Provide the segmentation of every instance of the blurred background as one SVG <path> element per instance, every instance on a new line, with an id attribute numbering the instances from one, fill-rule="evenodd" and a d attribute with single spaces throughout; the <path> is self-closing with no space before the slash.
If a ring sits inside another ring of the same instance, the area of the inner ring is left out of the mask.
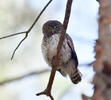
<path id="1" fill-rule="evenodd" d="M 13 60 L 10 60 L 13 51 L 19 42 L 24 36 L 24 34 L 13 37 L 8 38 L 0 41 L 0 100 L 49 100 L 49 98 L 45 96 L 36 96 L 35 94 L 44 90 L 46 87 L 49 79 L 50 71 L 47 71 L 47 69 L 50 70 L 50 69 L 44 60 L 41 51 L 41 42 L 43 37 L 42 30 L 42 25 L 47 21 L 53 19 L 63 22 L 65 12 L 65 8 L 67 0 L 53 0 L 52 2 L 42 15 L 41 17 L 30 33 L 28 37 L 22 44 L 17 51 Z M 87 66 L 87 64 L 91 63 L 96 59 L 94 58 L 95 54 L 94 49 L 95 41 L 98 37 L 98 12 L 99 4 L 95 1 L 97 0 L 74 0 L 73 2 L 72 11 L 68 27 L 67 33 L 72 37 L 79 61 L 79 68 L 82 74 L 82 81 L 78 84 L 76 85 L 72 84 L 69 78 L 62 77 L 60 73 L 58 72 L 57 71 L 52 90 L 52 95 L 54 96 L 55 100 L 82 100 L 81 95 L 82 94 L 89 96 L 89 97 L 93 95 L 93 84 L 91 84 L 93 77 L 95 73 L 92 66 Z M 49 0 L 0 0 L 0 37 L 14 33 L 23 31 L 28 29 L 35 19 L 40 12 Z M 12 82 L 8 82 L 5 84 L 1 84 L 3 82 L 7 80 L 22 76 L 26 74 L 35 72 L 39 72 L 41 71 L 45 71 L 37 74 L 29 75 L 26 77 L 19 80 L 16 80 Z"/>

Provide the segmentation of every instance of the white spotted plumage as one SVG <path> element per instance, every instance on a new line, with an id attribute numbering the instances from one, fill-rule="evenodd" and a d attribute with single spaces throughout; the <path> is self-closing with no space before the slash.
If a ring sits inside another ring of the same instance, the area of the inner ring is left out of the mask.
<path id="1" fill-rule="evenodd" d="M 43 38 L 42 47 L 42 52 L 45 58 L 45 59 L 50 66 L 52 66 L 52 62 L 50 62 L 55 55 L 56 57 L 57 52 L 57 48 L 60 36 L 60 34 L 55 34 L 50 37 L 46 39 L 45 38 L 45 42 Z M 60 55 L 64 55 L 59 57 L 61 58 L 60 59 L 63 61 L 58 63 L 60 64 L 61 66 L 61 63 L 67 63 L 67 62 L 71 57 L 71 53 L 69 52 L 71 52 L 69 47 L 67 43 L 67 39 L 65 37 L 63 44 L 62 49 L 61 47 Z M 48 59 L 47 57 L 48 55 Z M 66 48 L 68 49 L 65 49 Z"/>
<path id="2" fill-rule="evenodd" d="M 81 76 L 77 67 L 78 65 L 78 61 L 76 53 L 74 49 L 73 43 L 72 40 L 68 34 L 65 34 L 65 36 L 61 50 L 59 54 L 58 61 L 58 71 L 60 71 L 60 73 L 64 76 L 69 75 L 71 80 L 74 84 L 76 84 L 81 81 Z M 52 65 L 53 61 L 53 57 L 55 57 L 57 53 L 57 48 L 59 40 L 61 35 L 60 32 L 61 34 L 61 30 L 62 24 L 60 22 L 53 20 L 46 22 L 43 26 L 43 32 L 44 36 L 42 42 L 42 52 L 45 59 L 45 60 L 49 66 L 53 67 Z"/>

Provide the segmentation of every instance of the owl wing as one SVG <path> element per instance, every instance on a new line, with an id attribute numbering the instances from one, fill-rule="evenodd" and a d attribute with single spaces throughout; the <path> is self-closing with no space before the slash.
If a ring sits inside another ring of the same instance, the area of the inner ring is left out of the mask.
<path id="1" fill-rule="evenodd" d="M 76 68 L 78 65 L 78 59 L 75 51 L 74 48 L 73 42 L 71 38 L 67 33 L 66 35 L 67 43 L 69 47 L 71 50 L 71 59 L 73 59 L 75 63 Z"/>

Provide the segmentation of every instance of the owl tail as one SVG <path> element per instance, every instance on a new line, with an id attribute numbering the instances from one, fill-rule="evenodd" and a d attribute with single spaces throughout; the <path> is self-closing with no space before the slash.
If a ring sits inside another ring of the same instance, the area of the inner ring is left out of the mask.
<path id="1" fill-rule="evenodd" d="M 72 60 L 71 59 L 68 63 L 60 67 L 62 68 L 58 69 L 59 72 L 64 76 L 66 76 L 68 74 L 72 82 L 75 84 L 79 83 L 81 80 L 81 74 L 77 68 L 77 66 L 75 66 L 75 62 Z"/>
<path id="2" fill-rule="evenodd" d="M 63 68 L 62 66 L 62 68 L 58 70 L 63 76 L 66 76 L 68 74 L 72 82 L 75 84 L 79 83 L 81 80 L 81 76 L 82 76 L 78 69 L 76 67 L 75 69 L 73 65 L 73 67 L 71 66 L 66 67 L 68 68 Z"/>
<path id="3" fill-rule="evenodd" d="M 71 81 L 75 84 L 79 83 L 81 80 L 81 74 L 77 68 L 75 71 L 71 71 L 71 73 L 69 74 Z"/>

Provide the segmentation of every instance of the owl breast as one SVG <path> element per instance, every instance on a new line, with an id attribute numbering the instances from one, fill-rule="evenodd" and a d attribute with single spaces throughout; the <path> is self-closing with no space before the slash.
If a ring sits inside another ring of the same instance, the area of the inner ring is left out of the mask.
<path id="1" fill-rule="evenodd" d="M 55 55 L 56 57 L 58 43 L 60 38 L 60 34 L 55 34 L 50 37 L 44 38 L 46 37 L 43 38 L 42 45 L 42 52 L 45 59 L 48 64 L 48 65 L 52 67 L 52 60 Z M 62 46 L 61 51 L 60 50 L 58 61 L 59 59 L 59 65 L 61 66 L 63 64 L 67 63 L 68 61 L 71 57 L 71 51 L 67 43 L 67 39 L 65 38 Z"/>

